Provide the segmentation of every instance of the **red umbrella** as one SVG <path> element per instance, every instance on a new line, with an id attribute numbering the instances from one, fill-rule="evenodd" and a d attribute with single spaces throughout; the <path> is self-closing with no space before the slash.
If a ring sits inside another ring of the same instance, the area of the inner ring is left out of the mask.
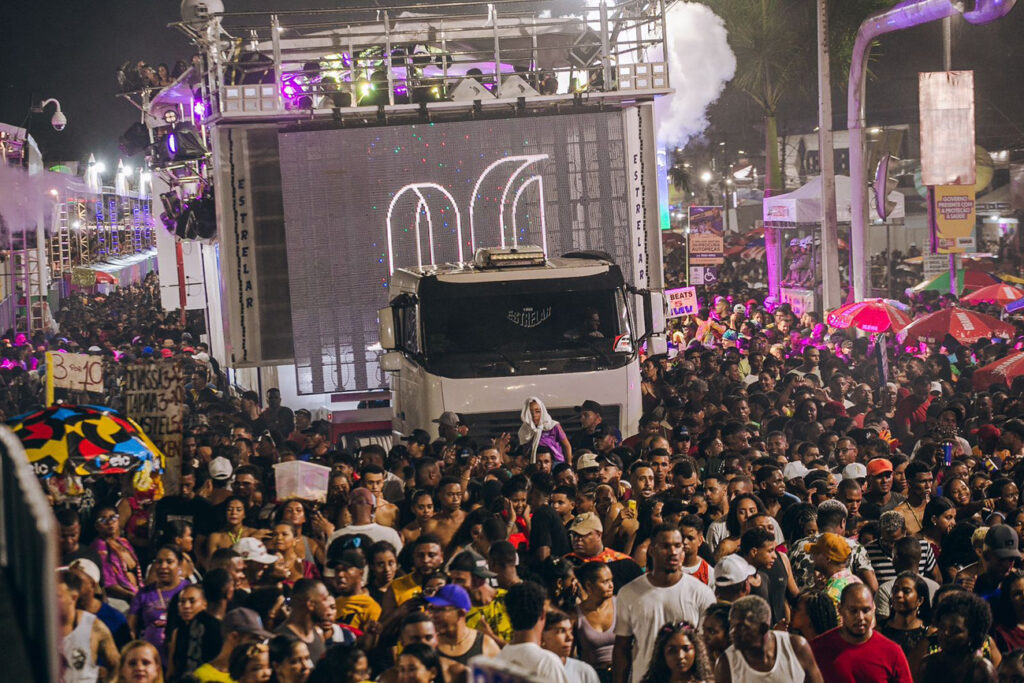
<path id="1" fill-rule="evenodd" d="M 914 321 L 904 328 L 900 334 L 900 338 L 906 341 L 922 341 L 926 343 L 935 343 L 942 342 L 948 334 L 961 343 L 970 344 L 980 339 L 996 336 L 1011 338 L 1016 334 L 1014 326 L 987 315 L 961 308 L 953 307 L 935 312 Z"/>
<path id="2" fill-rule="evenodd" d="M 120 283 L 117 278 L 111 274 L 103 271 L 96 271 L 96 284 L 112 284 L 116 285 Z"/>
<path id="3" fill-rule="evenodd" d="M 973 382 L 976 390 L 984 390 L 993 384 L 1005 383 L 1009 385 L 1013 379 L 1024 374 L 1024 352 L 1016 352 L 990 364 L 976 369 L 973 375 Z"/>
<path id="4" fill-rule="evenodd" d="M 982 303 L 996 303 L 1003 306 L 1018 300 L 1024 298 L 1024 291 L 1011 285 L 1001 283 L 989 285 L 964 296 L 960 300 L 961 303 L 975 304 Z"/>
<path id="5" fill-rule="evenodd" d="M 897 332 L 912 322 L 908 314 L 885 299 L 868 299 L 863 301 L 844 305 L 829 313 L 827 317 L 827 322 L 830 326 L 840 328 L 854 327 L 864 331 L 876 333 L 886 332 L 891 329 Z"/>

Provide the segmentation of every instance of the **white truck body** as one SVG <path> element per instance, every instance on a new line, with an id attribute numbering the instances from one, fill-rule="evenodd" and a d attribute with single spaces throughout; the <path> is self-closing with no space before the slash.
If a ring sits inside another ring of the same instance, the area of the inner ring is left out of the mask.
<path id="1" fill-rule="evenodd" d="M 380 312 L 382 348 L 389 352 L 381 363 L 390 372 L 395 431 L 403 433 L 428 426 L 444 411 L 456 411 L 471 427 L 473 433 L 490 434 L 516 430 L 525 400 L 533 396 L 540 398 L 554 418 L 563 422 L 573 419 L 575 407 L 587 399 L 601 403 L 605 420 L 626 434 L 635 433 L 641 411 L 638 328 L 632 302 L 618 267 L 601 254 L 579 254 L 572 257 L 547 259 L 537 266 L 485 267 L 470 263 L 400 269 L 393 275 L 390 306 Z"/>

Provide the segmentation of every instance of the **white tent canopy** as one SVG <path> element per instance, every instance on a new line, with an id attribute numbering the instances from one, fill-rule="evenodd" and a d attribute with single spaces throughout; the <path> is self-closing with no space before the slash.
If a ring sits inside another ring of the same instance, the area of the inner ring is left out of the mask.
<path id="1" fill-rule="evenodd" d="M 809 181 L 803 186 L 791 192 L 764 199 L 763 218 L 765 226 L 774 228 L 805 226 L 815 224 L 820 224 L 822 212 L 821 195 L 821 180 L 820 176 Z M 851 186 L 849 177 L 839 175 L 835 177 L 836 186 L 837 218 L 839 223 L 849 223 L 851 219 Z M 905 196 L 894 190 L 887 198 L 896 204 L 889 218 L 905 218 Z M 879 220 L 873 201 L 869 201 L 869 218 L 873 223 Z"/>

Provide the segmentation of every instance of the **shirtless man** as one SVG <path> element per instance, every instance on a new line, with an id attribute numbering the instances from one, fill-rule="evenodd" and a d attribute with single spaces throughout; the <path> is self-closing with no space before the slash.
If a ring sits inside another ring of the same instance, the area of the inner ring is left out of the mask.
<path id="1" fill-rule="evenodd" d="M 434 518 L 423 527 L 423 532 L 437 535 L 442 540 L 442 547 L 447 548 L 451 543 L 454 536 L 465 520 L 466 514 L 461 508 L 463 497 L 463 486 L 456 478 L 444 477 L 438 485 L 437 494 L 437 500 L 440 510 L 435 513 Z"/>
<path id="2" fill-rule="evenodd" d="M 400 533 L 402 537 L 403 543 L 408 544 L 415 540 L 423 532 L 424 526 L 428 524 L 434 517 L 434 503 L 432 494 L 428 491 L 421 490 L 415 493 L 411 502 L 411 510 L 415 519 L 402 529 Z"/>
<path id="3" fill-rule="evenodd" d="M 60 648 L 66 671 L 64 680 L 105 680 L 100 678 L 100 659 L 109 672 L 117 671 L 119 663 L 119 653 L 111 633 L 105 624 L 93 614 L 75 608 L 82 590 L 82 579 L 75 571 L 63 570 L 58 574 L 57 591 L 60 624 L 58 629 L 62 640 Z"/>
<path id="4" fill-rule="evenodd" d="M 363 467 L 360 473 L 362 483 L 374 496 L 377 502 L 374 521 L 378 524 L 398 529 L 399 513 L 397 506 L 385 500 L 383 492 L 386 475 L 384 470 L 380 466 L 371 464 Z"/>

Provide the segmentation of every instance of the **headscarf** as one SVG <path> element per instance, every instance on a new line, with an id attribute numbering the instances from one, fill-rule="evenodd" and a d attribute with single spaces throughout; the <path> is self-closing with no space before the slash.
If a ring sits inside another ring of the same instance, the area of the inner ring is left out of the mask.
<path id="1" fill-rule="evenodd" d="M 531 462 L 535 462 L 537 450 L 543 432 L 553 429 L 558 423 L 551 418 L 543 402 L 539 398 L 531 397 L 525 401 L 521 414 L 522 423 L 518 435 L 520 444 L 524 446 L 529 444 L 531 456 Z M 539 425 L 534 425 L 533 418 L 530 408 L 531 403 L 536 403 L 541 409 L 541 419 Z"/>

